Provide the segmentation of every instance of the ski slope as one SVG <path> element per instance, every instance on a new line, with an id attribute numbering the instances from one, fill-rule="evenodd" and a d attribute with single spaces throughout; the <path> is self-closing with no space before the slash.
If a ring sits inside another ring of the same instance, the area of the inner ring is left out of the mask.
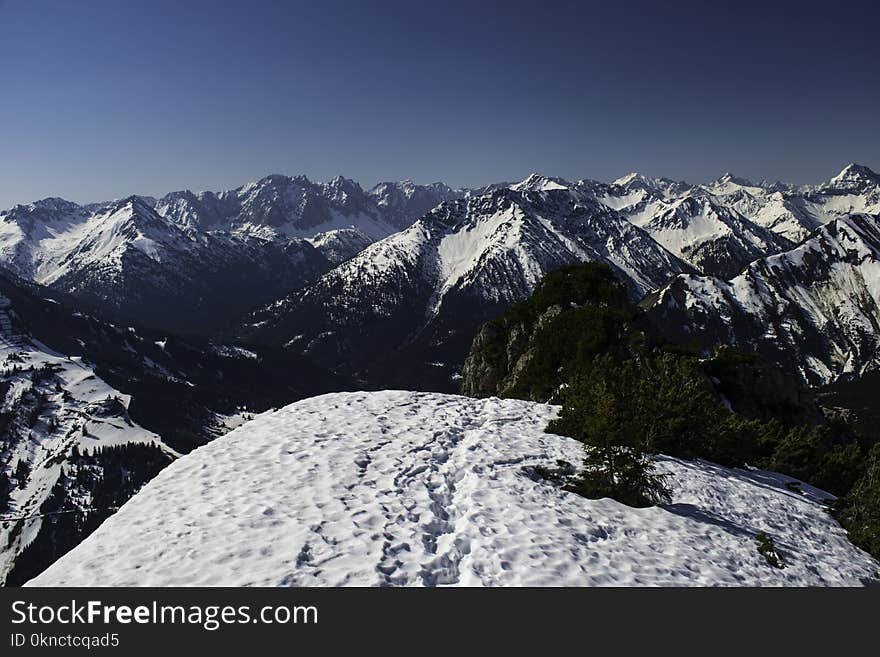
<path id="1" fill-rule="evenodd" d="M 576 441 L 543 432 L 557 407 L 515 400 L 477 399 L 431 393 L 388 391 L 331 394 L 304 400 L 262 416 L 171 464 L 87 539 L 30 583 L 39 586 L 136 585 L 403 586 L 686 585 L 858 585 L 873 580 L 880 564 L 851 545 L 820 502 L 828 495 L 804 485 L 800 494 L 785 487 L 789 479 L 773 473 L 725 469 L 711 464 L 659 457 L 658 468 L 670 474 L 674 502 L 664 507 L 633 509 L 608 499 L 587 500 L 533 475 L 534 465 L 553 466 L 558 458 L 577 464 L 583 449 Z M 775 569 L 756 550 L 755 535 L 761 530 L 772 536 L 787 567 Z"/>

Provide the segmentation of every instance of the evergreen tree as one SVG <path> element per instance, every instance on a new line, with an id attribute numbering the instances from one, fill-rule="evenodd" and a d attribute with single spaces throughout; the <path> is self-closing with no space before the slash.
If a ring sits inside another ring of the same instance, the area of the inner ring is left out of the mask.
<path id="1" fill-rule="evenodd" d="M 636 393 L 638 382 L 632 362 L 613 368 L 607 359 L 598 359 L 594 375 L 578 378 L 566 392 L 566 401 L 558 421 L 551 424 L 548 430 L 565 433 L 582 441 L 585 446 L 583 471 L 573 485 L 572 489 L 590 498 L 609 497 L 632 506 L 648 506 L 668 499 L 669 494 L 662 475 L 656 474 L 650 455 L 646 452 L 647 442 L 645 428 L 637 414 L 631 412 L 630 400 Z"/>

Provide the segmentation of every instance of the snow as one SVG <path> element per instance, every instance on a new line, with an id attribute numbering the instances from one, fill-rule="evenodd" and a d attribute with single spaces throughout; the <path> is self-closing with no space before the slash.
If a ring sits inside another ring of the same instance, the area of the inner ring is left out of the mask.
<path id="1" fill-rule="evenodd" d="M 4 462 L 10 466 L 21 461 L 29 465 L 29 476 L 10 492 L 10 508 L 0 516 L 0 580 L 4 577 L 14 560 L 37 535 L 43 522 L 39 512 L 67 464 L 67 459 L 74 449 L 90 452 L 97 448 L 136 443 L 155 444 L 172 456 L 178 453 L 163 443 L 160 436 L 130 421 L 122 414 L 106 414 L 101 412 L 102 403 L 115 398 L 127 410 L 131 398 L 108 385 L 79 357 L 66 358 L 29 336 L 17 332 L 12 304 L 7 297 L 0 295 L 0 378 L 11 385 L 1 403 L 4 413 L 20 403 L 25 395 L 36 392 L 46 395 L 46 405 L 38 419 L 26 432 L 16 431 L 14 425 L 5 432 Z M 45 367 L 53 368 L 53 375 L 40 385 L 34 382 L 32 373 Z M 20 523 L 8 522 L 6 518 L 27 518 Z"/>
<path id="2" fill-rule="evenodd" d="M 152 209 L 132 198 L 121 202 L 99 207 L 91 214 L 84 208 L 70 204 L 65 213 L 54 216 L 35 215 L 26 225 L 26 230 L 14 222 L 20 219 L 21 205 L 0 217 L 0 260 L 18 274 L 48 286 L 79 267 L 92 267 L 100 269 L 119 267 L 124 253 L 129 248 L 136 249 L 154 261 L 161 262 L 169 252 L 181 252 L 191 248 L 191 240 L 173 226 L 164 223 Z"/>
<path id="3" fill-rule="evenodd" d="M 512 207 L 490 216 L 478 216 L 474 221 L 459 227 L 442 238 L 437 249 L 443 292 L 453 287 L 466 277 L 471 275 L 485 257 L 487 251 L 496 250 L 510 251 L 522 242 L 521 226 L 523 222 L 522 213 L 517 206 Z"/>
<path id="4" fill-rule="evenodd" d="M 637 205 L 646 198 L 646 192 L 642 189 L 638 189 L 631 192 L 618 195 L 608 194 L 598 197 L 603 204 L 610 209 L 617 211 L 625 211 Z"/>
<path id="5" fill-rule="evenodd" d="M 510 186 L 510 189 L 517 191 L 541 191 L 564 190 L 569 189 L 571 184 L 560 178 L 551 178 L 537 173 L 533 173 L 523 180 Z"/>
<path id="6" fill-rule="evenodd" d="M 237 359 L 245 359 L 258 360 L 260 356 L 255 352 L 238 346 L 230 345 L 222 345 L 214 347 L 214 351 L 219 355 L 226 358 Z"/>
<path id="7" fill-rule="evenodd" d="M 708 241 L 716 240 L 732 232 L 729 226 L 721 220 L 718 215 L 707 202 L 694 209 L 694 214 L 688 214 L 688 210 L 677 211 L 680 204 L 673 205 L 677 212 L 672 215 L 676 221 L 667 223 L 658 220 L 656 227 L 652 221 L 644 226 L 649 232 L 653 238 L 670 251 L 681 257 L 689 249 Z"/>
<path id="8" fill-rule="evenodd" d="M 334 209 L 330 209 L 328 218 L 317 226 L 298 226 L 294 219 L 279 226 L 272 226 L 249 222 L 233 225 L 233 232 L 242 235 L 249 235 L 266 239 L 276 239 L 280 236 L 291 238 L 311 239 L 322 233 L 327 233 L 337 231 L 358 231 L 373 241 L 381 239 L 398 231 L 396 227 L 382 220 L 365 213 L 360 213 L 353 215 L 345 215 Z"/>
<path id="9" fill-rule="evenodd" d="M 332 394 L 305 400 L 263 415 L 171 464 L 81 544 L 28 584 L 33 586 L 146 585 L 405 585 L 520 586 L 567 585 L 857 585 L 872 580 L 880 565 L 852 545 L 821 503 L 827 495 L 804 484 L 800 493 L 785 486 L 792 480 L 772 473 L 726 469 L 712 464 L 658 457 L 658 469 L 669 474 L 674 497 L 670 505 L 637 510 L 608 499 L 588 500 L 532 475 L 534 465 L 553 466 L 558 458 L 578 464 L 583 448 L 577 441 L 543 432 L 557 407 L 518 400 L 476 399 L 430 393 L 387 391 Z M 786 565 L 783 569 L 772 568 L 756 550 L 755 535 L 762 530 L 772 537 Z"/>

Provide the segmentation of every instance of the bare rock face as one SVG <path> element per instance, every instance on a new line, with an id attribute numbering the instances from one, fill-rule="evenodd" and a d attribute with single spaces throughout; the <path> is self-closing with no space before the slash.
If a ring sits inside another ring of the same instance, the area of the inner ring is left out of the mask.
<path id="1" fill-rule="evenodd" d="M 553 305 L 542 313 L 533 326 L 524 321 L 510 322 L 503 318 L 483 325 L 477 334 L 462 370 L 461 390 L 463 394 L 475 397 L 505 396 L 518 384 L 518 376 L 524 371 L 534 354 L 532 342 L 534 335 L 550 321 L 562 312 L 562 306 Z"/>

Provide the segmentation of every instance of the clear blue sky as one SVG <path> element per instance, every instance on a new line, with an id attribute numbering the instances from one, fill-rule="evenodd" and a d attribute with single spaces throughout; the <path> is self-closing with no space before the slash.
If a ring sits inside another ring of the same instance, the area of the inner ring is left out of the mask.
<path id="1" fill-rule="evenodd" d="M 817 10 L 806 3 L 564 2 L 328 2 L 218 2 L 148 0 L 0 0 L 0 208 L 51 195 L 86 201 L 183 189 L 225 189 L 271 173 L 304 173 L 319 181 L 340 173 L 368 185 L 386 179 L 442 180 L 458 186 L 521 178 L 533 170 L 570 178 L 611 179 L 633 170 L 695 181 L 709 180 L 728 170 L 745 177 L 814 182 L 830 177 L 851 160 L 880 169 L 880 38 L 876 35 L 880 12 L 869 3 L 827 3 Z"/>

